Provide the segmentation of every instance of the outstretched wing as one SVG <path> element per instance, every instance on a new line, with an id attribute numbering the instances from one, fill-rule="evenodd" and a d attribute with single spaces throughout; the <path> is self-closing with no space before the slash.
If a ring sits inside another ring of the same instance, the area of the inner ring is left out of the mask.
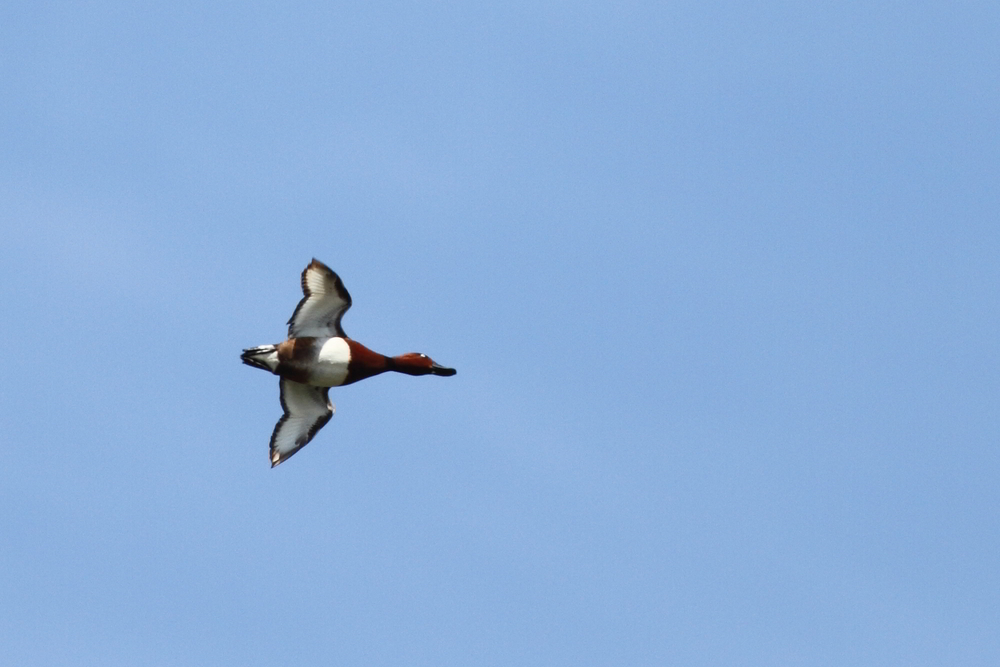
<path id="1" fill-rule="evenodd" d="M 334 407 L 330 402 L 328 396 L 329 388 L 308 385 L 281 378 L 280 383 L 280 400 L 284 413 L 276 425 L 270 440 L 270 459 L 273 468 L 294 454 L 308 443 L 314 436 L 330 419 L 334 413 Z"/>
<path id="2" fill-rule="evenodd" d="M 289 321 L 288 338 L 307 337 L 347 337 L 341 326 L 342 317 L 351 305 L 351 298 L 342 281 L 331 269 L 314 258 L 302 273 L 301 282 L 304 296 L 297 306 Z"/>

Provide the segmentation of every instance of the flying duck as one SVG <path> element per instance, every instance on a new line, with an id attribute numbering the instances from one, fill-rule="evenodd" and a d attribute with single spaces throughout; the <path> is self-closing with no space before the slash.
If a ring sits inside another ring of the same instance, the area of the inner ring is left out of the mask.
<path id="1" fill-rule="evenodd" d="M 375 352 L 348 337 L 341 326 L 342 317 L 353 303 L 339 275 L 314 258 L 302 273 L 301 282 L 304 295 L 289 320 L 288 339 L 276 345 L 264 345 L 242 350 L 241 359 L 245 364 L 279 375 L 280 400 L 284 413 L 275 426 L 270 441 L 270 459 L 272 468 L 286 460 L 307 444 L 334 414 L 335 408 L 328 398 L 329 388 L 353 383 L 389 371 L 415 375 L 453 376 L 457 370 L 438 365 L 425 354 L 412 352 L 391 358 Z"/>

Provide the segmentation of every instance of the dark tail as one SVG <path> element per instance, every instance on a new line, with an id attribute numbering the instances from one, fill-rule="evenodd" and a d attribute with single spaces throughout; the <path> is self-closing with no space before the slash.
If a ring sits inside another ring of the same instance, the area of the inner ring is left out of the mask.
<path id="1" fill-rule="evenodd" d="M 243 363 L 269 372 L 273 372 L 277 365 L 277 347 L 274 345 L 264 345 L 243 350 L 241 357 Z"/>

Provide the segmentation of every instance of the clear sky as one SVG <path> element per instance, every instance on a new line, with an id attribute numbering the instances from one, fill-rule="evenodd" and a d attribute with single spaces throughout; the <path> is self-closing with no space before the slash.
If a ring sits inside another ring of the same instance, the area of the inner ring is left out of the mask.
<path id="1" fill-rule="evenodd" d="M 3 665 L 198 666 L 342 665 L 513 666 L 1000 665 L 1000 6 L 995 2 L 588 2 L 113 3 L 95 2 L 5 2 L 0 9 L 0 374 L 0 649 Z M 455 378 L 384 376 L 330 392 L 338 413 L 307 448 L 272 471 L 266 444 L 280 411 L 277 378 L 239 363 L 241 348 L 283 340 L 304 267 L 314 256 L 338 271 L 355 300 L 343 323 L 350 336 L 383 353 L 421 352 L 459 370 Z"/>

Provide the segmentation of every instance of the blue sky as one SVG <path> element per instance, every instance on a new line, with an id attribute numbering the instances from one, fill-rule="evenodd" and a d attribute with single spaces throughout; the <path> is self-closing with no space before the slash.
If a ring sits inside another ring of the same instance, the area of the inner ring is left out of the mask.
<path id="1" fill-rule="evenodd" d="M 0 474 L 0 628 L 6 665 L 995 665 L 1000 658 L 999 390 L 1000 8 L 991 2 L 819 3 L 107 3 L 8 2 L 0 10 L 0 329 L 5 345 L 0 401 L 6 456 Z M 298 275 L 313 256 L 338 271 L 355 300 L 343 323 L 350 336 L 383 353 L 424 352 L 459 371 L 455 378 L 384 376 L 330 392 L 338 413 L 309 446 L 276 470 L 269 469 L 266 444 L 279 412 L 276 378 L 239 364 L 241 348 L 280 340 L 299 296 Z"/>

